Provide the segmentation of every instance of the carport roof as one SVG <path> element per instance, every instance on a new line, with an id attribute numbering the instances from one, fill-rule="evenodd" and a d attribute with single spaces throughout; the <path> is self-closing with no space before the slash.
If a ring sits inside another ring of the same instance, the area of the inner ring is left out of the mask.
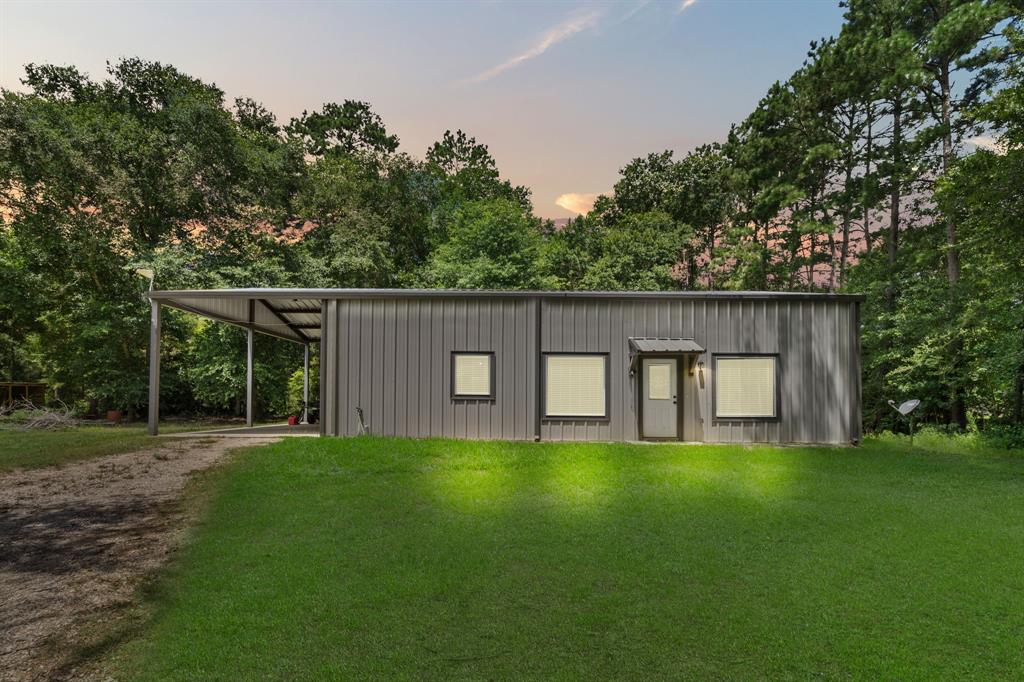
<path id="1" fill-rule="evenodd" d="M 148 298 L 164 305 L 253 330 L 257 332 L 299 343 L 319 342 L 321 334 L 321 313 L 323 300 L 418 298 L 506 298 L 587 299 L 599 298 L 622 299 L 718 300 L 775 300 L 782 301 L 805 300 L 861 302 L 865 299 L 864 295 L 821 293 L 751 291 L 549 291 L 414 289 L 351 289 L 243 288 L 235 289 L 173 290 L 148 292 Z M 674 352 L 700 352 L 701 350 Z"/>
<path id="2" fill-rule="evenodd" d="M 251 293 L 245 296 L 236 295 L 238 290 L 226 290 L 225 294 L 217 295 L 217 290 L 196 290 L 198 291 L 148 292 L 151 299 L 164 305 L 245 328 L 250 328 L 257 332 L 303 344 L 320 340 L 322 299 L 293 296 L 280 298 L 270 295 L 263 290 L 245 290 Z"/>

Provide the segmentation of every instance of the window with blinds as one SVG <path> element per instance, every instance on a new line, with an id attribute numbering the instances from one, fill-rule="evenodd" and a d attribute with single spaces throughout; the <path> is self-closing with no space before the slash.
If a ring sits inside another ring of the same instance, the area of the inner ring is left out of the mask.
<path id="1" fill-rule="evenodd" d="M 756 356 L 754 357 L 719 357 L 716 361 L 715 391 L 716 417 L 725 418 L 773 418 L 777 416 L 776 393 L 776 358 L 772 356 Z"/>
<path id="2" fill-rule="evenodd" d="M 545 417 L 607 417 L 607 384 L 606 380 L 607 360 L 606 355 L 566 355 L 550 354 L 545 356 Z"/>
<path id="3" fill-rule="evenodd" d="M 453 397 L 474 398 L 484 398 L 493 397 L 493 373 L 492 368 L 493 354 L 487 353 L 459 353 L 453 353 L 453 378 L 452 391 Z"/>

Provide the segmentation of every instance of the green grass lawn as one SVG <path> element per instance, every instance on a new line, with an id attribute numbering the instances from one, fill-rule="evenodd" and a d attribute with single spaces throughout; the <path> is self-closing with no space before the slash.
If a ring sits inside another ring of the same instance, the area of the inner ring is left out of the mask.
<path id="1" fill-rule="evenodd" d="M 214 490 L 208 513 L 189 544 L 148 595 L 155 613 L 137 638 L 121 646 L 107 662 L 116 676 L 146 679 L 523 679 L 847 679 L 1022 678 L 1024 668 L 1024 458 L 1013 455 L 951 455 L 874 442 L 857 449 L 581 444 L 523 444 L 375 439 L 294 439 L 246 452 L 211 479 Z"/>
<path id="2" fill-rule="evenodd" d="M 55 430 L 25 430 L 7 427 L 0 428 L 0 472 L 21 468 L 35 468 L 63 464 L 90 458 L 137 450 L 159 442 L 148 436 L 145 424 L 128 426 L 114 425 L 87 425 Z M 197 423 L 178 423 L 160 426 L 163 434 L 211 428 Z"/>

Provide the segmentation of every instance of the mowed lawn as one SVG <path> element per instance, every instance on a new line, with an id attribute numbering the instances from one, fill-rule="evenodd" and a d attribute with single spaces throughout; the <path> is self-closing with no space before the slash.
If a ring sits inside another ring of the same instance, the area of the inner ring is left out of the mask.
<path id="1" fill-rule="evenodd" d="M 149 679 L 452 679 L 930 679 L 935 678 L 1020 679 L 1024 674 L 1024 459 L 1018 455 L 958 455 L 906 449 L 877 441 L 856 449 L 584 444 L 522 444 L 362 439 L 293 439 L 242 454 L 216 478 L 208 513 L 184 551 L 153 588 L 154 616 L 136 639 L 119 647 L 108 662 L 117 677 Z"/>

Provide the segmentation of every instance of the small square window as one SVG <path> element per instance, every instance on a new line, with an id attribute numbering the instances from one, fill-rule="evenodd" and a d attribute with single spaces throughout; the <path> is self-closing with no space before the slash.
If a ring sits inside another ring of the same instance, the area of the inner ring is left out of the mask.
<path id="1" fill-rule="evenodd" d="M 454 352 L 452 356 L 452 397 L 467 399 L 490 399 L 494 397 L 494 353 Z"/>

